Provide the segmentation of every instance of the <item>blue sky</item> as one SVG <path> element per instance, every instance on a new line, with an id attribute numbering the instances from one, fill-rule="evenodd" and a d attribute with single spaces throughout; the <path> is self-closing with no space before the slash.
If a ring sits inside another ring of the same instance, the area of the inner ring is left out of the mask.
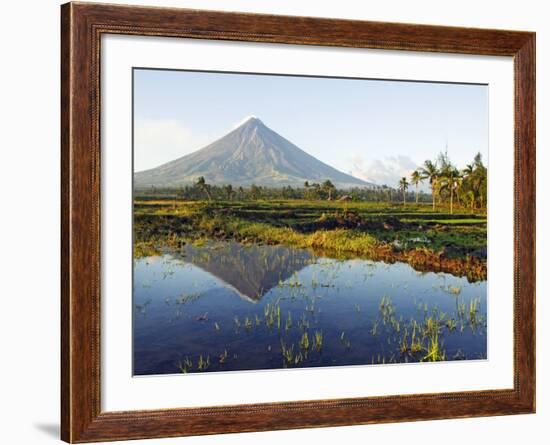
<path id="1" fill-rule="evenodd" d="M 407 175 L 426 159 L 432 159 L 447 146 L 452 161 L 461 169 L 479 150 L 487 162 L 488 142 L 488 86 L 474 85 L 351 79 L 153 70 L 135 69 L 134 74 L 134 125 L 135 129 L 134 162 L 136 171 L 152 168 L 199 149 L 230 131 L 251 115 L 258 117 L 269 127 L 315 157 L 340 170 L 377 183 L 395 186 L 401 176 Z"/>

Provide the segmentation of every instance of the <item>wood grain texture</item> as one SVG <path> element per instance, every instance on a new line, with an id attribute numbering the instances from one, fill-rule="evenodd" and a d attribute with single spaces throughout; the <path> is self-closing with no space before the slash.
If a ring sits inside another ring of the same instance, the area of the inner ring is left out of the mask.
<path id="1" fill-rule="evenodd" d="M 61 285 L 61 437 L 68 442 L 83 442 L 329 426 L 527 413 L 535 411 L 535 34 L 526 32 L 459 28 L 328 19 L 96 4 L 67 3 L 61 7 L 61 149 L 61 206 Z M 100 83 L 99 75 L 100 39 L 103 33 L 350 47 L 513 56 L 515 71 L 515 169 L 514 389 L 504 390 L 309 401 L 220 407 L 121 412 L 100 412 L 100 147 L 99 143 Z"/>

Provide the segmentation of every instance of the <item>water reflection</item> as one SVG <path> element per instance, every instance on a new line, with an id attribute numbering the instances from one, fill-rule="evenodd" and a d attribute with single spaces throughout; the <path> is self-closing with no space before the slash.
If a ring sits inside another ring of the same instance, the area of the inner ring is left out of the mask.
<path id="1" fill-rule="evenodd" d="M 470 283 L 465 279 L 447 274 L 420 273 L 403 263 L 388 264 L 364 260 L 339 260 L 315 256 L 306 250 L 269 246 L 244 246 L 237 243 L 213 243 L 200 247 L 187 246 L 180 252 L 135 260 L 134 287 L 134 374 L 154 374 L 347 365 L 438 360 L 477 359 L 486 358 L 486 282 Z"/>
<path id="2" fill-rule="evenodd" d="M 309 251 L 294 249 L 278 246 L 274 247 L 258 246 L 244 246 L 235 242 L 227 243 L 213 243 L 205 247 L 197 247 L 190 245 L 185 246 L 179 255 L 184 261 L 192 264 L 209 273 L 230 287 L 243 298 L 252 301 L 257 301 L 270 290 L 316 260 Z"/>

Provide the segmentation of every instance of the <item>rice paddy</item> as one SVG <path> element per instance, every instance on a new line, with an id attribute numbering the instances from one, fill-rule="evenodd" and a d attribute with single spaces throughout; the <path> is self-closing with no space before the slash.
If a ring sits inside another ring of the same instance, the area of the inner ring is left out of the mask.
<path id="1" fill-rule="evenodd" d="M 251 245 L 230 241 L 207 241 L 199 245 L 187 244 L 176 251 L 171 250 L 135 259 L 134 306 L 134 375 L 218 372 L 225 371 L 443 361 L 486 358 L 487 314 L 485 280 L 474 281 L 442 272 L 420 272 L 404 262 L 387 263 L 359 258 L 350 259 L 334 258 L 304 249 L 283 246 Z"/>

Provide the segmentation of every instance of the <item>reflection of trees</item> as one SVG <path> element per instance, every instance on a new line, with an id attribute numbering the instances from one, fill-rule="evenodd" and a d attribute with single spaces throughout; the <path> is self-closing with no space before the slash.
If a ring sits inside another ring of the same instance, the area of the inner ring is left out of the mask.
<path id="1" fill-rule="evenodd" d="M 237 291 L 241 296 L 249 300 L 257 301 L 272 288 L 289 278 L 295 273 L 311 263 L 314 259 L 313 255 L 307 251 L 278 246 L 244 246 L 238 243 L 232 242 L 228 243 L 215 243 L 200 247 L 188 245 L 181 251 L 185 261 L 191 263 L 215 276 Z"/>

